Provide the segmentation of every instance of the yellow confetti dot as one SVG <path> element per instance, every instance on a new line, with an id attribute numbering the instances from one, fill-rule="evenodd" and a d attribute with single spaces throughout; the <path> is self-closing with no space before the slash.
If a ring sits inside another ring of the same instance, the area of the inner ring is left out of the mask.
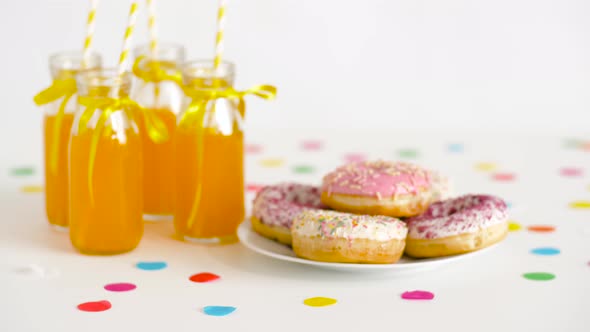
<path id="1" fill-rule="evenodd" d="M 23 186 L 21 189 L 22 192 L 27 193 L 40 193 L 44 191 L 43 187 L 38 185 L 29 185 L 27 186 Z"/>
<path id="2" fill-rule="evenodd" d="M 572 208 L 579 209 L 590 209 L 590 201 L 575 201 L 570 203 L 570 207 Z"/>
<path id="3" fill-rule="evenodd" d="M 497 169 L 497 165 L 493 163 L 489 162 L 482 162 L 475 165 L 476 170 L 488 172 L 493 171 Z"/>
<path id="4" fill-rule="evenodd" d="M 274 168 L 283 166 L 284 164 L 284 160 L 280 159 L 264 159 L 260 161 L 260 165 L 264 167 Z"/>
<path id="5" fill-rule="evenodd" d="M 509 232 L 510 231 L 519 231 L 522 227 L 521 225 L 515 222 L 511 221 L 510 221 L 508 225 Z"/>
<path id="6" fill-rule="evenodd" d="M 304 304 L 308 306 L 316 307 L 320 307 L 332 305 L 338 302 L 337 301 L 337 300 L 332 298 L 320 297 L 312 297 L 314 298 L 309 298 L 304 300 Z"/>

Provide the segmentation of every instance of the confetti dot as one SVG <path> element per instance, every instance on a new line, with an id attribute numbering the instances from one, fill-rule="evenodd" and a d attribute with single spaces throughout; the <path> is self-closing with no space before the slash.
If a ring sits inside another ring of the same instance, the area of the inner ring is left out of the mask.
<path id="1" fill-rule="evenodd" d="M 581 149 L 585 151 L 590 151 L 590 142 L 586 142 L 581 145 Z"/>
<path id="2" fill-rule="evenodd" d="M 146 261 L 142 262 L 137 262 L 136 267 L 142 270 L 150 271 L 161 270 L 167 267 L 167 263 L 162 261 L 157 261 L 149 262 Z"/>
<path id="3" fill-rule="evenodd" d="M 13 168 L 11 171 L 11 175 L 16 176 L 29 176 L 34 174 L 34 168 L 30 167 L 16 167 L 18 168 Z"/>
<path id="4" fill-rule="evenodd" d="M 556 276 L 553 274 L 545 272 L 529 272 L 531 273 L 527 273 L 523 274 L 523 277 L 530 280 L 541 281 L 548 281 L 554 279 Z"/>
<path id="5" fill-rule="evenodd" d="M 555 231 L 555 227 L 554 226 L 546 225 L 533 225 L 526 228 L 531 232 L 542 233 L 550 233 Z"/>
<path id="6" fill-rule="evenodd" d="M 433 293 L 428 291 L 415 290 L 413 291 L 407 291 L 403 293 L 402 293 L 401 297 L 402 299 L 411 300 L 431 300 L 435 297 Z"/>
<path id="7" fill-rule="evenodd" d="M 343 159 L 348 163 L 359 162 L 361 162 L 367 160 L 367 156 L 363 154 L 359 153 L 351 153 L 344 155 Z"/>
<path id="8" fill-rule="evenodd" d="M 212 273 L 206 272 L 202 272 L 204 273 L 200 273 L 192 275 L 189 279 L 190 281 L 198 283 L 204 283 L 214 281 L 220 279 L 220 276 L 217 275 Z"/>
<path id="9" fill-rule="evenodd" d="M 452 153 L 460 153 L 464 151 L 464 147 L 462 144 L 458 143 L 453 143 L 448 145 L 448 151 Z"/>
<path id="10" fill-rule="evenodd" d="M 520 224 L 511 221 L 510 223 L 509 221 L 508 227 L 509 231 L 518 231 L 522 228 Z"/>
<path id="11" fill-rule="evenodd" d="M 294 167 L 293 168 L 293 172 L 299 174 L 310 174 L 314 172 L 314 168 L 312 166 L 306 165 L 299 165 Z"/>
<path id="12" fill-rule="evenodd" d="M 236 310 L 236 307 L 230 306 L 207 306 L 203 308 L 203 313 L 207 315 L 214 316 L 224 316 L 228 315 L 232 313 Z"/>
<path id="13" fill-rule="evenodd" d="M 320 297 L 315 297 L 311 298 L 308 298 L 304 300 L 304 304 L 308 306 L 317 307 L 329 306 L 334 304 L 337 303 L 337 300 L 332 298 Z"/>
<path id="14" fill-rule="evenodd" d="M 565 167 L 560 169 L 560 174 L 565 177 L 579 177 L 583 175 L 583 170 L 579 168 L 569 167 Z"/>
<path id="15" fill-rule="evenodd" d="M 531 250 L 531 252 L 532 254 L 545 256 L 558 255 L 560 252 L 560 250 L 556 248 L 550 247 L 541 247 L 539 248 L 535 248 Z"/>
<path id="16" fill-rule="evenodd" d="M 321 141 L 313 140 L 306 140 L 308 141 L 303 141 L 301 145 L 302 149 L 308 151 L 314 151 L 321 150 L 322 146 L 322 142 Z"/>
<path id="17" fill-rule="evenodd" d="M 493 163 L 489 162 L 482 162 L 475 165 L 475 169 L 480 171 L 489 172 L 494 170 L 497 169 L 497 165 Z"/>
<path id="18" fill-rule="evenodd" d="M 512 203 L 507 201 L 508 202 L 505 202 L 508 209 L 510 209 L 514 206 L 513 205 Z"/>
<path id="19" fill-rule="evenodd" d="M 411 149 L 400 149 L 402 150 L 398 150 L 398 156 L 401 158 L 413 159 L 417 158 L 419 154 L 417 150 Z"/>
<path id="20" fill-rule="evenodd" d="M 123 292 L 130 291 L 136 289 L 136 285 L 131 283 L 112 283 L 104 286 L 104 289 L 108 291 L 117 292 Z"/>
<path id="21" fill-rule="evenodd" d="M 36 185 L 26 185 L 28 186 L 23 186 L 21 189 L 22 192 L 27 193 L 42 193 L 44 190 L 42 186 Z"/>
<path id="22" fill-rule="evenodd" d="M 510 173 L 494 173 L 492 177 L 493 180 L 501 182 L 507 182 L 514 181 L 516 177 L 514 174 Z"/>
<path id="23" fill-rule="evenodd" d="M 248 192 L 252 192 L 256 193 L 261 190 L 264 186 L 263 185 L 255 184 L 248 184 L 246 185 L 246 189 Z"/>
<path id="24" fill-rule="evenodd" d="M 262 152 L 263 150 L 262 146 L 261 145 L 253 144 L 249 144 L 245 146 L 245 150 L 247 154 L 258 154 Z"/>
<path id="25" fill-rule="evenodd" d="M 59 276 L 59 270 L 52 268 L 45 268 L 39 265 L 35 264 L 27 264 L 29 265 L 18 267 L 13 271 L 17 274 L 23 276 L 35 278 L 53 278 Z"/>
<path id="26" fill-rule="evenodd" d="M 283 166 L 284 162 L 282 159 L 264 159 L 260 161 L 260 165 L 264 167 L 273 168 L 275 168 Z"/>
<path id="27" fill-rule="evenodd" d="M 564 147 L 569 148 L 578 148 L 582 146 L 584 142 L 577 139 L 568 139 L 564 141 Z"/>
<path id="28" fill-rule="evenodd" d="M 86 302 L 78 305 L 77 307 L 80 311 L 91 312 L 99 312 L 108 310 L 111 308 L 111 304 L 109 301 L 103 300 L 102 301 Z"/>
<path id="29" fill-rule="evenodd" d="M 570 207 L 576 209 L 590 209 L 590 201 L 575 201 L 571 203 L 570 202 Z"/>

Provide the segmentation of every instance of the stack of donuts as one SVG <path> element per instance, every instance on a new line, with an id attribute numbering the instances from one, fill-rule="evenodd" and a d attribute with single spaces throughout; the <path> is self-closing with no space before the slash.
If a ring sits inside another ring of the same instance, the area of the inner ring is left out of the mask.
<path id="1" fill-rule="evenodd" d="M 481 249 L 504 239 L 508 231 L 506 204 L 501 198 L 488 195 L 471 195 L 449 198 L 450 190 L 447 178 L 437 173 L 409 163 L 378 160 L 348 163 L 325 175 L 321 187 L 292 183 L 282 183 L 261 188 L 254 200 L 251 221 L 254 230 L 263 236 L 291 246 L 297 256 L 312 260 L 328 262 L 385 264 L 397 262 L 403 254 L 417 258 L 438 257 L 465 253 Z"/>

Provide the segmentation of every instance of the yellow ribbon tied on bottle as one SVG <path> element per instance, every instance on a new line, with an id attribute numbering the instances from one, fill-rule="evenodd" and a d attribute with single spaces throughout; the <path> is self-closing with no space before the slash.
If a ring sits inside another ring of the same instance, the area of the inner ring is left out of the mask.
<path id="1" fill-rule="evenodd" d="M 176 63 L 169 61 L 164 61 L 152 60 L 145 56 L 139 56 L 135 61 L 132 70 L 134 75 L 145 82 L 149 82 L 158 83 L 164 81 L 171 81 L 182 87 L 182 74 Z"/>
<path id="2" fill-rule="evenodd" d="M 94 202 L 92 179 L 97 151 L 99 141 L 104 132 L 105 128 L 111 128 L 106 126 L 106 122 L 113 113 L 117 111 L 123 111 L 132 122 L 144 121 L 145 127 L 151 140 L 157 143 L 165 142 L 168 138 L 168 131 L 166 126 L 156 114 L 140 105 L 126 96 L 122 96 L 117 98 L 97 96 L 82 96 L 77 99 L 80 105 L 85 106 L 85 110 L 80 117 L 78 125 L 78 130 L 79 134 L 83 134 L 92 129 L 93 131 L 91 140 L 90 151 L 88 166 L 88 186 L 90 193 L 90 201 Z M 93 129 L 89 127 L 89 122 L 97 110 L 101 110 L 102 112 Z"/>
<path id="3" fill-rule="evenodd" d="M 178 126 L 184 129 L 197 131 L 198 137 L 197 141 L 198 165 L 199 174 L 202 168 L 203 152 L 203 137 L 204 121 L 207 109 L 209 103 L 218 99 L 222 99 L 237 100 L 237 109 L 243 119 L 245 116 L 245 105 L 244 96 L 251 95 L 267 100 L 275 99 L 277 91 L 276 87 L 269 85 L 258 85 L 246 90 L 241 91 L 237 90 L 232 87 L 216 87 L 203 89 L 186 86 L 183 89 L 186 95 L 192 99 L 186 111 L 180 120 Z M 201 187 L 202 180 L 197 185 L 194 201 L 188 221 L 187 226 L 190 229 L 194 223 L 196 218 L 200 202 L 202 188 Z"/>
<path id="4" fill-rule="evenodd" d="M 51 146 L 49 153 L 49 160 L 50 170 L 54 175 L 57 171 L 57 166 L 60 146 L 59 141 L 63 119 L 65 112 L 65 108 L 68 102 L 77 91 L 76 82 L 74 78 L 67 78 L 63 79 L 55 79 L 49 87 L 43 90 L 33 97 L 36 105 L 41 106 L 62 99 L 55 117 Z"/>

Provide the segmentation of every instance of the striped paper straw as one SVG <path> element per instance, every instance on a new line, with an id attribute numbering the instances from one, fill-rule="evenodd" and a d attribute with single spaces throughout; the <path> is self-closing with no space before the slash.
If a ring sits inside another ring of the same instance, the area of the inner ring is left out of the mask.
<path id="1" fill-rule="evenodd" d="M 131 44 L 132 37 L 135 27 L 136 20 L 137 16 L 137 9 L 138 5 L 137 0 L 133 0 L 129 12 L 127 25 L 124 37 L 123 46 L 119 59 L 118 66 L 118 76 L 122 77 L 126 70 L 126 65 L 129 55 Z M 113 90 L 112 96 L 117 98 L 119 90 L 119 86 L 116 86 Z"/>
<path id="2" fill-rule="evenodd" d="M 152 58 L 156 58 L 158 47 L 158 41 L 156 19 L 156 11 L 155 0 L 147 0 L 148 14 L 148 27 L 150 35 L 150 49 Z"/>
<path id="3" fill-rule="evenodd" d="M 225 18 L 226 4 L 226 0 L 219 0 L 219 5 L 217 17 L 217 32 L 216 36 L 215 49 L 214 68 L 217 69 L 220 65 L 222 63 L 222 59 L 224 50 L 224 36 Z"/>
<path id="4" fill-rule="evenodd" d="M 87 67 L 91 52 L 94 33 L 95 27 L 95 18 L 99 0 L 90 0 L 91 6 L 90 10 L 88 14 L 86 25 L 86 35 L 84 43 L 83 52 L 83 59 L 82 63 L 83 67 Z"/>

